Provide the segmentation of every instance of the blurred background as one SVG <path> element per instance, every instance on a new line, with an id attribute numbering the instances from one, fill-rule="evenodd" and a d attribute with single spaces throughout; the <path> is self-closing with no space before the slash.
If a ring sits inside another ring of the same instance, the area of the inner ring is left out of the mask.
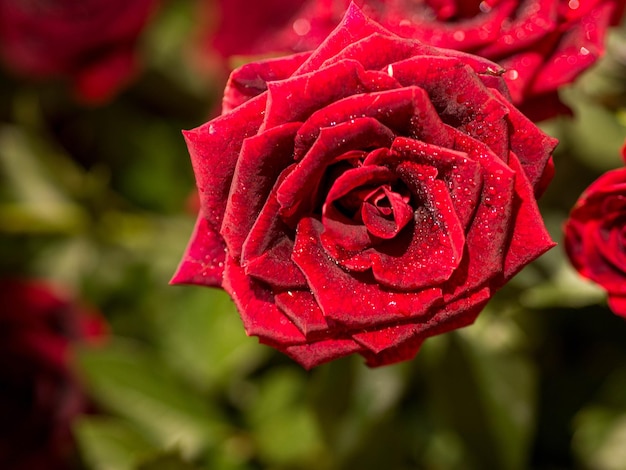
<path id="1" fill-rule="evenodd" d="M 80 95 L 66 77 L 32 81 L 4 67 L 0 79 L 0 274 L 3 278 L 38 279 L 62 287 L 68 297 L 98 313 L 106 327 L 102 341 L 74 341 L 67 363 L 88 403 L 69 420 L 74 438 L 59 468 L 104 470 L 393 469 L 626 469 L 626 323 L 607 309 L 604 292 L 579 278 L 567 262 L 561 244 L 521 273 L 491 301 L 474 326 L 428 340 L 414 361 L 378 369 L 368 369 L 357 356 L 342 359 L 307 372 L 290 359 L 246 336 L 233 304 L 224 292 L 206 288 L 167 285 L 189 240 L 196 214 L 193 173 L 180 130 L 195 127 L 217 114 L 228 68 L 243 58 L 225 64 L 198 36 L 216 26 L 220 13 L 210 1 L 169 0 L 152 9 L 133 46 L 141 64 L 128 85 L 97 103 Z M 540 127 L 561 140 L 555 156 L 556 178 L 539 205 L 555 240 L 562 239 L 561 227 L 578 196 L 600 173 L 623 166 L 619 151 L 626 137 L 626 28 L 611 30 L 606 57 L 561 94 L 575 115 L 544 121 Z"/>

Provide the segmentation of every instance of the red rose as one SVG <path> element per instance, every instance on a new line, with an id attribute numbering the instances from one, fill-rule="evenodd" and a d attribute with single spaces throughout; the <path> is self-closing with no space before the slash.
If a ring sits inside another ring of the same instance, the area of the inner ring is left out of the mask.
<path id="1" fill-rule="evenodd" d="M 138 37 L 156 5 L 156 0 L 38 0 L 0 0 L 0 55 L 7 66 L 15 72 L 26 77 L 37 79 L 53 77 L 65 77 L 72 80 L 78 97 L 85 101 L 95 103 L 108 100 L 131 80 L 137 71 L 138 65 L 135 48 Z"/>
<path id="2" fill-rule="evenodd" d="M 0 469 L 31 470 L 37 469 L 58 470 L 70 468 L 68 459 L 72 446 L 70 427 L 73 418 L 85 410 L 85 398 L 74 376 L 68 368 L 68 357 L 70 345 L 77 340 L 99 337 L 102 333 L 103 324 L 99 317 L 89 314 L 85 310 L 59 295 L 48 285 L 42 282 L 0 279 L 0 388 Z"/>
<path id="3" fill-rule="evenodd" d="M 514 103 L 531 118 L 542 119 L 567 110 L 559 101 L 556 91 L 559 87 L 570 82 L 597 60 L 604 50 L 604 38 L 607 27 L 618 23 L 625 4 L 624 0 L 487 0 L 481 2 L 465 0 L 356 0 L 366 13 L 390 30 L 404 37 L 414 38 L 433 45 L 473 53 L 497 62 L 507 70 L 505 77 Z M 262 31 L 261 24 L 246 30 L 256 32 L 258 36 L 236 44 L 230 24 L 242 16 L 225 7 L 224 21 L 216 33 L 215 43 L 224 52 L 246 54 L 285 50 L 309 50 L 319 45 L 339 21 L 351 0 L 309 0 L 285 22 L 281 32 L 276 33 L 276 24 Z M 264 5 L 267 10 L 277 11 L 270 5 Z"/>
<path id="4" fill-rule="evenodd" d="M 360 353 L 374 366 L 412 358 L 426 337 L 470 324 L 494 292 L 529 262 L 553 246 L 538 211 L 534 193 L 541 193 L 551 174 L 551 152 L 556 144 L 509 103 L 499 67 L 481 58 L 427 46 L 415 40 L 402 39 L 363 16 L 353 5 L 340 25 L 318 49 L 312 52 L 247 65 L 233 72 L 225 91 L 223 115 L 185 134 L 199 189 L 201 208 L 195 231 L 173 282 L 223 287 L 234 299 L 248 333 L 281 350 L 308 368 L 346 354 Z"/>
<path id="5" fill-rule="evenodd" d="M 626 168 L 620 168 L 606 173 L 589 186 L 576 203 L 564 227 L 565 237 L 565 249 L 574 267 L 585 277 L 597 283 L 607 290 L 609 307 L 617 314 L 626 317 Z M 626 160 L 626 153 L 623 149 L 622 154 Z"/>

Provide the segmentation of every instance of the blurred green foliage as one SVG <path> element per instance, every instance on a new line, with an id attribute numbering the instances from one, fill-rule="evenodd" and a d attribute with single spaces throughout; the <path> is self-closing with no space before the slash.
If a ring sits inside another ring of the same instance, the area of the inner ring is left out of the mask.
<path id="1" fill-rule="evenodd" d="M 74 426 L 83 467 L 96 470 L 398 469 L 570 469 L 617 470 L 626 468 L 626 325 L 606 308 L 602 291 L 579 278 L 568 264 L 560 246 L 530 266 L 496 296 L 474 326 L 427 341 L 415 361 L 375 370 L 367 369 L 358 358 L 346 358 L 307 372 L 285 357 L 245 336 L 235 309 L 225 293 L 216 290 L 167 286 L 192 230 L 195 215 L 188 208 L 194 180 L 180 130 L 201 124 L 214 112 L 225 76 L 220 68 L 202 75 L 189 59 L 196 5 L 189 0 L 167 2 L 143 38 L 147 68 L 141 79 L 114 102 L 99 108 L 85 108 L 75 104 L 61 83 L 26 84 L 4 75 L 0 79 L 0 246 L 2 274 L 44 277 L 65 283 L 102 312 L 111 324 L 111 338 L 102 348 L 77 350 L 75 364 L 98 411 L 82 417 Z M 626 31 L 614 31 L 606 58 L 562 94 L 576 115 L 543 123 L 545 130 L 562 140 L 555 158 L 557 170 L 555 181 L 542 201 L 542 209 L 555 239 L 560 240 L 560 227 L 581 191 L 603 171 L 622 165 L 618 152 L 626 135 Z"/>

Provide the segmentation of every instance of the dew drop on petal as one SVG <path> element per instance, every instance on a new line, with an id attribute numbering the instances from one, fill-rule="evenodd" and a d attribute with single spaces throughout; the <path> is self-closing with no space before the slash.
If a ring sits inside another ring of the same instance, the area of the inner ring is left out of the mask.
<path id="1" fill-rule="evenodd" d="M 492 8 L 486 1 L 482 1 L 479 5 L 479 8 L 481 12 L 486 13 L 490 12 L 492 9 Z"/>
<path id="2" fill-rule="evenodd" d="M 309 33 L 311 29 L 311 26 L 310 21 L 304 18 L 299 18 L 294 21 L 292 26 L 293 30 L 297 35 L 302 36 L 303 36 Z"/>
<path id="3" fill-rule="evenodd" d="M 575 10 L 579 8 L 580 4 L 579 0 L 570 0 L 568 3 L 568 7 L 573 10 Z"/>
<path id="4" fill-rule="evenodd" d="M 519 75 L 518 71 L 514 69 L 512 69 L 508 71 L 503 75 L 509 80 L 514 80 L 518 79 Z"/>
<path id="5" fill-rule="evenodd" d="M 590 52 L 587 48 L 583 47 L 581 47 L 579 51 L 581 55 L 585 56 L 589 54 L 590 54 Z"/>
<path id="6" fill-rule="evenodd" d="M 453 38 L 457 41 L 463 41 L 465 38 L 465 33 L 462 31 L 455 31 L 453 35 Z"/>

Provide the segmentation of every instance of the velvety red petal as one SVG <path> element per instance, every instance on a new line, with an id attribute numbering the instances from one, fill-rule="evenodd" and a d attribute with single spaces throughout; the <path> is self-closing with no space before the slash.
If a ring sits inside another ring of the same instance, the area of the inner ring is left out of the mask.
<path id="1" fill-rule="evenodd" d="M 394 77 L 405 86 L 416 85 L 425 89 L 443 121 L 463 131 L 487 145 L 504 161 L 508 158 L 509 135 L 508 123 L 506 119 L 507 109 L 482 82 L 472 69 L 457 58 L 428 56 L 411 58 L 393 65 Z"/>
<path id="2" fill-rule="evenodd" d="M 300 270 L 291 259 L 291 254 L 293 250 L 293 231 L 285 225 L 279 216 L 280 207 L 276 199 L 276 195 L 273 191 L 268 198 L 264 206 L 250 230 L 243 246 L 241 264 L 244 268 L 245 273 L 265 282 L 274 288 L 279 287 L 280 289 L 306 287 L 306 280 Z"/>
<path id="3" fill-rule="evenodd" d="M 223 286 L 233 300 L 241 317 L 247 334 L 251 336 L 258 336 L 260 341 L 272 344 L 280 344 L 284 346 L 294 344 L 301 344 L 307 341 L 302 333 L 282 312 L 275 303 L 273 293 L 247 275 L 233 258 L 226 257 Z"/>
<path id="4" fill-rule="evenodd" d="M 183 132 L 189 151 L 199 193 L 200 202 L 203 212 L 209 223 L 215 230 L 219 230 L 221 225 L 228 198 L 231 183 L 243 141 L 247 138 L 256 135 L 263 118 L 263 111 L 265 107 L 265 95 L 261 95 L 245 103 L 232 112 L 221 116 L 202 125 L 192 130 Z"/>
<path id="5" fill-rule="evenodd" d="M 335 207 L 335 203 L 351 191 L 363 185 L 377 186 L 397 180 L 394 175 L 388 168 L 368 165 L 348 170 L 336 179 L 326 197 L 322 212 L 322 222 L 325 228 L 323 240 L 326 247 L 330 245 L 339 247 L 346 250 L 358 252 L 371 244 L 371 238 L 366 228 L 361 222 L 352 220 Z"/>
<path id="6" fill-rule="evenodd" d="M 546 171 L 549 176 L 551 173 L 548 167 L 551 160 L 552 154 L 558 144 L 558 140 L 548 135 L 535 125 L 524 115 L 506 100 L 504 97 L 494 90 L 493 93 L 500 98 L 501 102 L 508 108 L 508 118 L 515 131 L 511 133 L 510 140 L 510 149 L 515 153 L 521 164 L 523 170 L 531 184 L 536 197 L 540 194 L 550 181 L 546 181 Z"/>
<path id="7" fill-rule="evenodd" d="M 264 120 L 260 130 L 261 131 L 289 122 L 304 121 L 314 112 L 350 95 L 362 93 L 368 91 L 364 81 L 364 71 L 361 65 L 355 61 L 343 61 L 323 70 L 304 75 L 294 76 L 285 80 L 268 83 L 268 92 L 267 107 Z"/>
<path id="8" fill-rule="evenodd" d="M 315 50 L 295 74 L 304 74 L 319 69 L 325 61 L 331 58 L 339 53 L 349 45 L 365 37 L 378 33 L 389 35 L 390 33 L 379 24 L 365 16 L 361 10 L 352 2 L 346 12 L 341 22 Z"/>
<path id="9" fill-rule="evenodd" d="M 323 230 L 321 223 L 311 218 L 304 218 L 299 222 L 293 258 L 305 275 L 312 292 L 327 319 L 332 319 L 350 329 L 362 327 L 380 326 L 390 322 L 405 321 L 409 319 L 418 319 L 428 315 L 430 308 L 438 304 L 441 298 L 441 289 L 431 288 L 409 293 L 387 290 L 372 279 L 367 279 L 367 273 L 348 273 L 341 269 L 326 253 L 320 241 L 320 235 Z"/>
<path id="10" fill-rule="evenodd" d="M 531 86 L 539 69 L 541 68 L 545 59 L 541 51 L 532 50 L 528 51 L 525 50 L 502 59 L 499 63 L 507 71 L 503 76 L 506 81 L 511 97 L 511 101 L 517 105 L 523 102 L 527 97 Z"/>
<path id="11" fill-rule="evenodd" d="M 553 90 L 572 81 L 583 71 L 592 65 L 604 51 L 604 41 L 606 32 L 609 25 L 614 7 L 611 3 L 607 2 L 592 10 L 569 29 L 562 37 L 556 50 L 537 75 L 531 89 L 532 93 L 537 94 Z"/>
<path id="12" fill-rule="evenodd" d="M 611 293 L 609 293 L 608 300 L 608 304 L 611 310 L 616 314 L 623 317 L 626 317 L 626 296 L 620 295 L 614 295 Z"/>
<path id="13" fill-rule="evenodd" d="M 366 359 L 367 366 L 372 367 L 379 367 L 413 359 L 419 351 L 423 342 L 421 338 L 413 337 L 395 347 L 387 349 L 375 354 L 369 353 L 367 350 L 361 353 Z"/>
<path id="14" fill-rule="evenodd" d="M 304 215 L 312 212 L 321 179 L 327 167 L 348 151 L 390 146 L 395 137 L 392 131 L 374 119 L 370 118 L 358 118 L 351 121 L 338 124 L 333 127 L 322 128 L 318 138 L 308 152 L 297 165 L 293 172 L 288 175 L 278 189 L 277 198 L 282 208 L 281 214 L 286 219 L 292 218 L 297 214 Z"/>
<path id="15" fill-rule="evenodd" d="M 449 279 L 459 265 L 463 255 L 465 239 L 462 226 L 453 209 L 451 198 L 443 181 L 434 179 L 434 175 L 429 176 L 426 167 L 410 162 L 404 162 L 395 170 L 413 193 L 418 193 L 423 206 L 415 208 L 414 223 L 411 228 L 392 241 L 370 250 L 370 255 L 374 276 L 381 284 L 401 290 L 418 289 L 429 286 L 435 286 Z"/>
<path id="16" fill-rule="evenodd" d="M 437 21 L 427 18 L 416 18 L 412 21 L 406 21 L 406 11 L 402 8 L 401 15 L 397 14 L 384 21 L 393 31 L 404 37 L 413 37 L 430 44 L 455 50 L 473 51 L 483 45 L 491 43 L 498 38 L 502 23 L 513 14 L 520 0 L 501 0 L 488 11 L 460 21 L 447 22 Z"/>
<path id="17" fill-rule="evenodd" d="M 469 290 L 474 290 L 484 285 L 491 278 L 503 272 L 505 251 L 510 235 L 510 226 L 512 218 L 512 203 L 514 199 L 514 172 L 507 166 L 483 144 L 457 131 L 456 150 L 467 152 L 470 158 L 478 162 L 483 169 L 483 189 L 480 202 L 469 230 L 466 234 L 466 252 L 460 267 L 455 273 L 449 283 L 453 290 L 453 296 L 460 295 Z"/>
<path id="18" fill-rule="evenodd" d="M 355 341 L 376 355 L 384 350 L 398 346 L 414 337 L 416 328 L 415 324 L 402 324 L 367 332 L 353 334 L 352 336 Z"/>
<path id="19" fill-rule="evenodd" d="M 413 209 L 402 195 L 392 191 L 384 186 L 380 192 L 380 197 L 385 199 L 391 206 L 389 215 L 382 214 L 380 210 L 375 204 L 368 201 L 364 202 L 361 209 L 361 217 L 369 232 L 376 237 L 383 239 L 393 239 L 413 218 Z"/>
<path id="20" fill-rule="evenodd" d="M 236 69 L 231 73 L 225 88 L 222 103 L 222 113 L 226 113 L 237 107 L 267 90 L 267 82 L 279 80 L 283 80 L 291 76 L 304 61 L 309 57 L 310 53 L 300 53 L 246 64 Z"/>
<path id="21" fill-rule="evenodd" d="M 359 352 L 364 348 L 351 339 L 330 339 L 306 344 L 290 346 L 283 349 L 283 352 L 289 356 L 301 365 L 308 370 L 335 359 Z"/>
<path id="22" fill-rule="evenodd" d="M 412 127 L 415 122 L 420 122 L 421 104 L 428 101 L 428 96 L 423 89 L 416 87 L 407 87 L 399 89 L 373 93 L 367 93 L 350 96 L 328 105 L 312 114 L 304 123 L 298 133 L 296 146 L 301 154 L 304 149 L 308 149 L 317 138 L 322 128 L 359 118 L 369 117 L 373 118 L 400 135 L 411 135 Z"/>
<path id="23" fill-rule="evenodd" d="M 477 162 L 469 158 L 467 154 L 446 148 L 422 142 L 418 140 L 399 137 L 394 141 L 392 148 L 393 152 L 386 156 L 380 155 L 376 161 L 372 161 L 372 164 L 382 164 L 386 161 L 389 162 L 395 159 L 404 159 L 425 165 L 430 165 L 438 169 L 439 178 L 446 182 L 455 213 L 464 229 L 466 229 L 471 221 L 478 205 L 481 193 L 483 181 L 481 167 Z"/>
<path id="24" fill-rule="evenodd" d="M 294 137 L 300 127 L 300 123 L 288 123 L 271 129 L 244 140 L 234 172 L 220 231 L 229 249 L 229 254 L 237 259 L 241 256 L 242 246 L 273 187 L 281 173 L 288 166 L 293 163 Z"/>
<path id="25" fill-rule="evenodd" d="M 509 160 L 509 164 L 512 170 L 516 172 L 515 187 L 516 204 L 518 209 L 514 216 L 510 229 L 512 235 L 509 248 L 506 252 L 503 275 L 505 282 L 516 274 L 522 268 L 557 244 L 552 240 L 545 226 L 537 205 L 536 199 L 529 181 L 523 177 L 523 168 L 516 155 L 512 153 Z"/>
<path id="26" fill-rule="evenodd" d="M 366 70 L 379 69 L 385 70 L 388 65 L 417 55 L 440 55 L 437 49 L 419 41 L 398 37 L 393 35 L 377 33 L 374 33 L 347 46 L 321 65 L 325 67 L 337 62 L 348 59 L 355 60 L 362 64 Z M 375 55 L 371 51 L 376 51 Z"/>
<path id="27" fill-rule="evenodd" d="M 196 222 L 190 241 L 181 261 L 170 283 L 175 284 L 196 284 L 217 287 L 221 286 L 225 259 L 226 247 L 220 235 L 211 226 L 201 213 Z"/>
<path id="28" fill-rule="evenodd" d="M 534 45 L 537 41 L 546 37 L 551 32 L 558 28 L 558 10 L 559 2 L 551 0 L 535 0 L 526 2 L 518 2 L 518 8 L 510 20 L 502 24 L 497 39 L 476 52 L 484 57 L 497 58 L 509 55 L 512 51 L 519 50 Z"/>
<path id="29" fill-rule="evenodd" d="M 278 293 L 275 297 L 276 303 L 283 312 L 300 330 L 309 339 L 322 335 L 329 330 L 329 326 L 312 293 L 308 291 L 302 291 L 294 290 Z"/>

